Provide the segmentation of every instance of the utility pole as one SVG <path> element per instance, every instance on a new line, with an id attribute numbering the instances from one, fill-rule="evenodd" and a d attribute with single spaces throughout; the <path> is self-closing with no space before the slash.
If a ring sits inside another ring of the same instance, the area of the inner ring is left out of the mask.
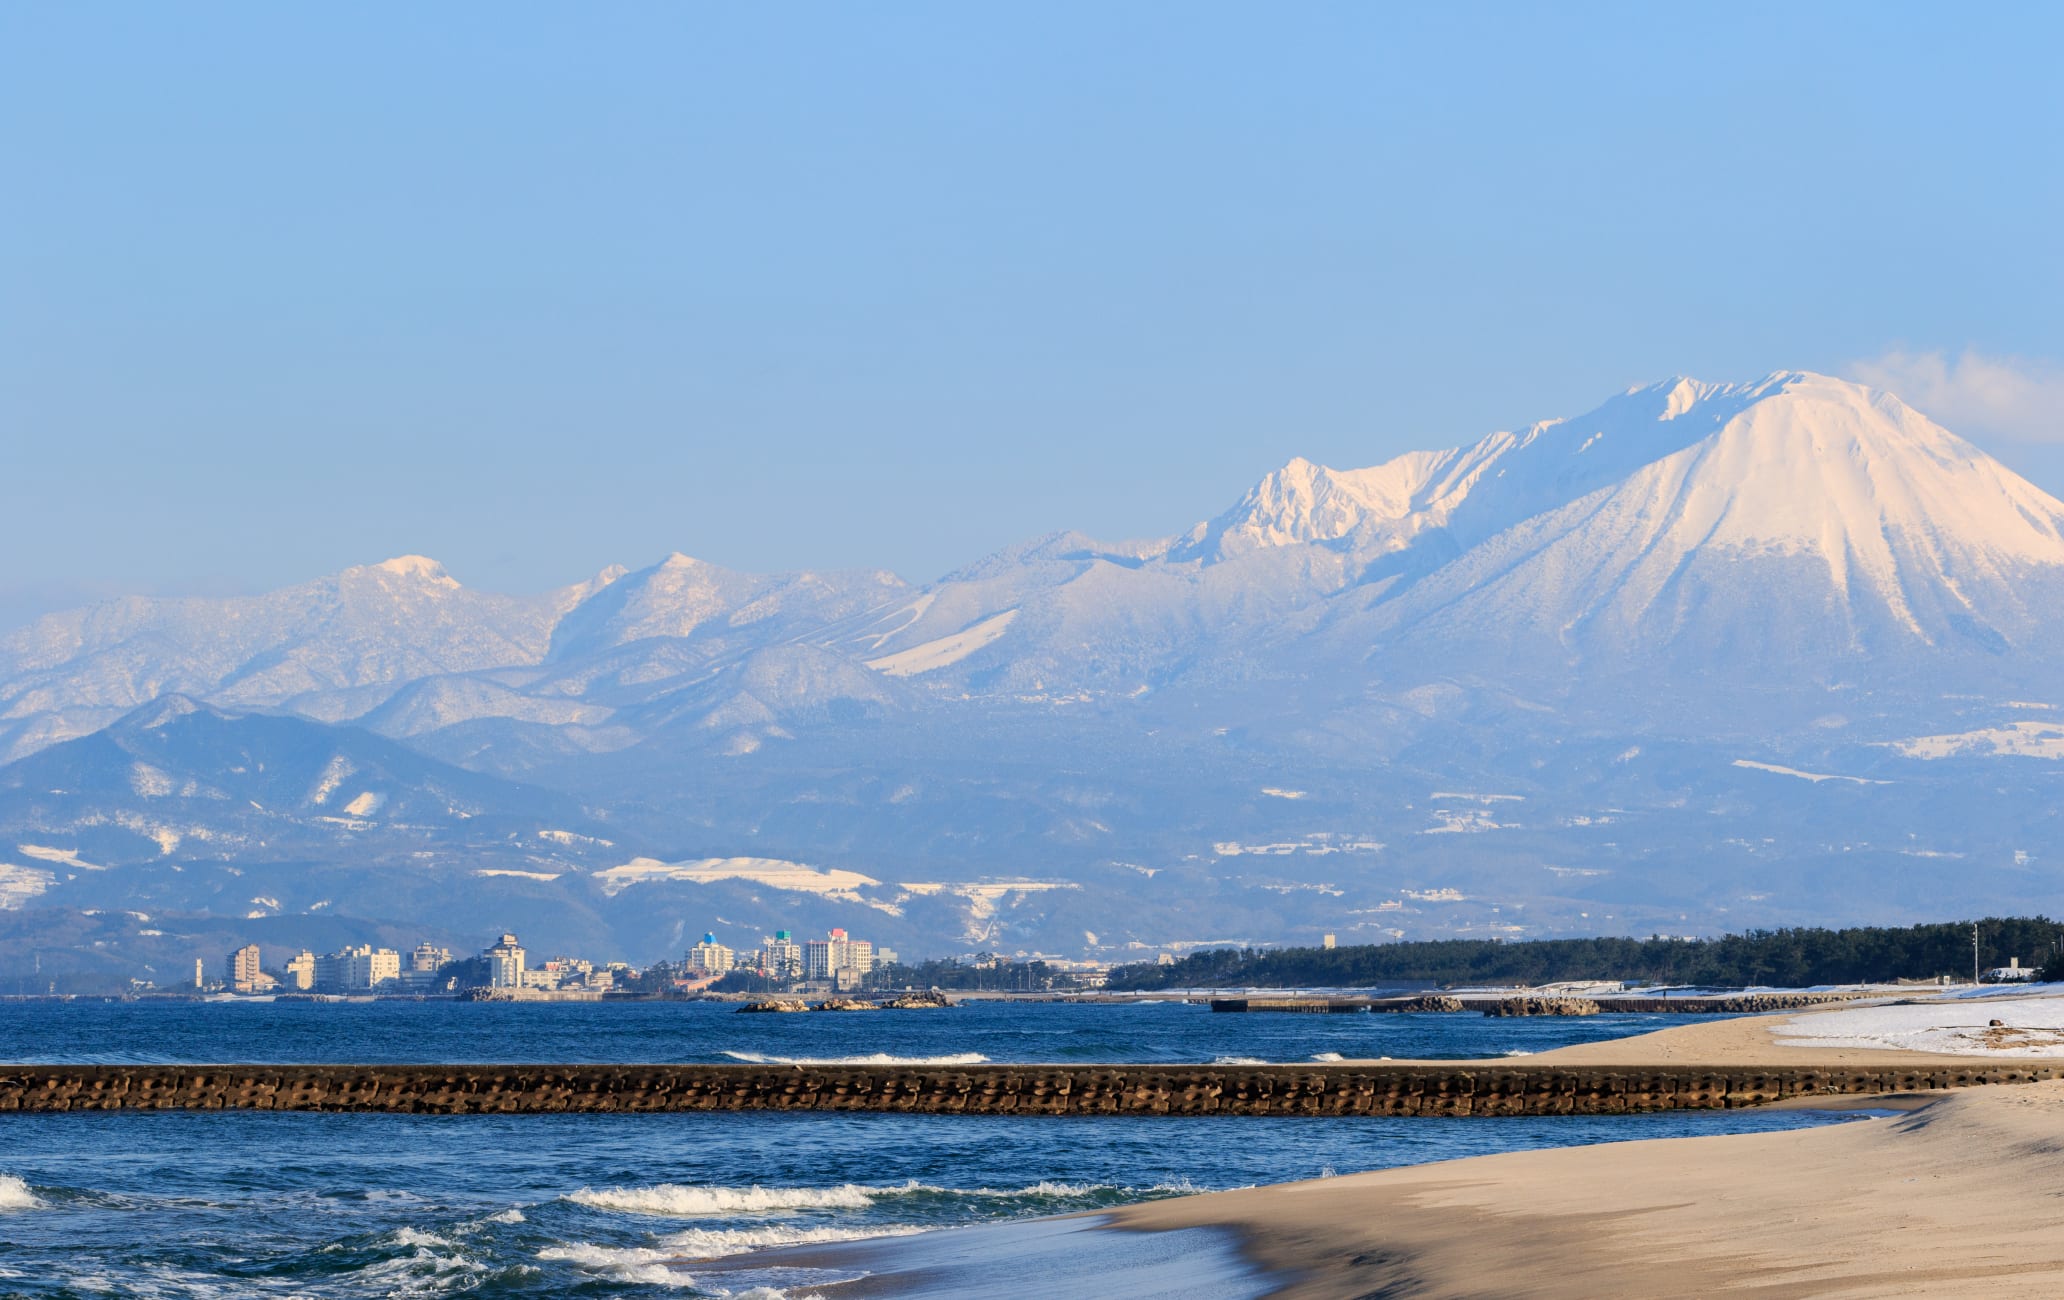
<path id="1" fill-rule="evenodd" d="M 1974 921 L 1972 925 L 1973 965 L 1973 983 L 1975 987 L 1980 983 L 1979 932 L 1979 924 Z"/>

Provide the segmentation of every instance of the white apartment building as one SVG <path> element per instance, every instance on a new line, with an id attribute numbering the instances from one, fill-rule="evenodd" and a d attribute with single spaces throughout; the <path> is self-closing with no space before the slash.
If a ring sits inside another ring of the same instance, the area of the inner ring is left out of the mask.
<path id="1" fill-rule="evenodd" d="M 525 988 L 525 951 L 513 933 L 504 933 L 495 945 L 487 949 L 484 954 L 490 964 L 490 986 L 497 988 Z"/>
<path id="2" fill-rule="evenodd" d="M 705 975 L 718 975 L 732 970 L 735 964 L 735 951 L 718 942 L 713 932 L 704 934 L 701 942 L 688 949 L 685 960 L 688 968 Z"/>
<path id="3" fill-rule="evenodd" d="M 434 946 L 426 941 L 418 945 L 409 955 L 407 970 L 411 973 L 433 973 L 451 961 L 452 957 L 450 950 Z"/>
<path id="4" fill-rule="evenodd" d="M 802 945 L 794 941 L 791 930 L 780 930 L 772 937 L 764 940 L 761 950 L 761 968 L 772 977 L 783 978 L 799 974 L 803 966 L 803 956 Z"/>
<path id="5" fill-rule="evenodd" d="M 843 928 L 830 930 L 826 939 L 806 941 L 803 945 L 803 974 L 806 979 L 832 979 L 842 974 L 863 975 L 873 970 L 873 944 L 869 941 L 851 939 Z"/>
<path id="6" fill-rule="evenodd" d="M 371 991 L 400 978 L 401 956 L 397 951 L 363 944 L 315 959 L 315 985 L 324 991 L 343 992 Z"/>
<path id="7" fill-rule="evenodd" d="M 310 950 L 303 950 L 284 965 L 282 983 L 285 988 L 296 991 L 310 991 L 315 987 L 317 970 L 317 958 Z"/>

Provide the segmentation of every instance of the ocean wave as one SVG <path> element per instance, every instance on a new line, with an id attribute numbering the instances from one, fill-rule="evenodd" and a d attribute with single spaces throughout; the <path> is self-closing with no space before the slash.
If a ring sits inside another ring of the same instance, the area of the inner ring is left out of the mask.
<path id="1" fill-rule="evenodd" d="M 1270 1064 L 1265 1059 L 1255 1057 L 1231 1055 L 1224 1055 L 1213 1058 L 1210 1064 L 1221 1066 L 1249 1066 Z"/>
<path id="2" fill-rule="evenodd" d="M 597 1209 L 685 1218 L 816 1208 L 867 1208 L 877 1196 L 893 1194 L 901 1188 L 889 1189 L 852 1184 L 815 1188 L 693 1186 L 664 1183 L 644 1187 L 581 1189 L 564 1197 L 567 1201 Z"/>
<path id="3" fill-rule="evenodd" d="M 464 1253 L 452 1240 L 437 1233 L 405 1226 L 386 1235 L 374 1248 L 401 1249 L 407 1252 L 371 1261 L 355 1271 L 355 1279 L 374 1285 L 389 1296 L 439 1296 L 471 1290 L 496 1271 Z"/>
<path id="4" fill-rule="evenodd" d="M 569 1263 L 581 1269 L 633 1284 L 689 1288 L 694 1286 L 693 1277 L 685 1271 L 671 1266 L 678 1258 L 675 1253 L 643 1247 L 611 1247 L 578 1242 L 547 1248 L 538 1253 L 539 1260 Z"/>
<path id="5" fill-rule="evenodd" d="M 584 1188 L 566 1195 L 563 1200 L 592 1208 L 624 1213 L 695 1219 L 819 1209 L 866 1209 L 885 1199 L 903 1197 L 935 1197 L 998 1200 L 1078 1201 L 1087 1199 L 1191 1194 L 1199 1189 L 1184 1181 L 1137 1188 L 1108 1184 L 1043 1181 L 1015 1188 L 978 1187 L 956 1188 L 913 1181 L 889 1185 L 846 1184 L 824 1187 L 738 1187 L 696 1186 L 665 1183 L 642 1187 Z"/>
<path id="6" fill-rule="evenodd" d="M 393 1244 L 408 1247 L 433 1249 L 438 1248 L 451 1248 L 455 1245 L 450 1240 L 435 1233 L 422 1231 L 406 1226 L 395 1231 L 392 1235 Z"/>
<path id="7" fill-rule="evenodd" d="M 1525 1049 L 1507 1049 L 1500 1054 L 1505 1057 L 1522 1057 L 1534 1055 L 1532 1051 Z"/>
<path id="8" fill-rule="evenodd" d="M 682 1256 L 710 1259 L 787 1246 L 846 1242 L 885 1237 L 913 1235 L 927 1229 L 913 1225 L 880 1225 L 850 1228 L 771 1226 L 743 1229 L 692 1229 L 666 1238 L 664 1242 Z"/>
<path id="9" fill-rule="evenodd" d="M 721 1054 L 742 1063 L 783 1065 L 839 1066 L 860 1065 L 910 1066 L 929 1065 L 968 1065 L 986 1063 L 991 1059 L 979 1053 L 962 1053 L 931 1056 L 898 1056 L 881 1053 L 840 1057 L 788 1057 L 727 1050 Z"/>
<path id="10" fill-rule="evenodd" d="M 0 1212 L 41 1208 L 44 1203 L 34 1195 L 25 1181 L 18 1176 L 0 1174 Z"/>
<path id="11" fill-rule="evenodd" d="M 1341 1053 L 1328 1051 L 1314 1054 L 1310 1059 L 1315 1062 L 1328 1063 L 1336 1063 L 1345 1060 Z"/>
<path id="12" fill-rule="evenodd" d="M 568 1263 L 587 1272 L 614 1280 L 640 1285 L 688 1289 L 739 1300 L 788 1300 L 793 1293 L 783 1287 L 756 1285 L 738 1293 L 697 1281 L 683 1265 L 688 1262 L 681 1252 L 644 1247 L 615 1247 L 578 1242 L 543 1249 L 536 1257 L 543 1261 Z M 822 1269 L 761 1270 L 761 1274 L 810 1287 L 855 1281 L 857 1275 Z M 829 1241 L 854 1239 L 850 1237 L 824 1237 Z"/>

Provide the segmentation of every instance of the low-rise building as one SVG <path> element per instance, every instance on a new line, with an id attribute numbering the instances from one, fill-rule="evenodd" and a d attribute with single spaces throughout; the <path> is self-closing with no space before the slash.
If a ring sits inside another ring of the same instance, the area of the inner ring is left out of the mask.
<path id="1" fill-rule="evenodd" d="M 406 970 L 411 973 L 435 972 L 451 962 L 452 955 L 449 949 L 434 946 L 426 941 L 416 946 L 409 955 Z"/>

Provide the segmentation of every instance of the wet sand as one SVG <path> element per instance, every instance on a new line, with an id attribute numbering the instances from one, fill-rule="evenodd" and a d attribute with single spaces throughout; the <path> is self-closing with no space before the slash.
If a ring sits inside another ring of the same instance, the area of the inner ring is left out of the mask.
<path id="1" fill-rule="evenodd" d="M 2064 1081 L 1969 1089 L 1899 1099 L 1906 1113 L 1824 1128 L 1767 1134 L 1653 1140 L 1500 1155 L 1133 1205 L 1097 1216 L 964 1230 L 821 1252 L 814 1262 L 866 1268 L 864 1282 L 812 1290 L 827 1297 L 872 1295 L 1051 1296 L 1274 1295 L 1312 1299 L 1357 1297 L 1878 1296 L 2049 1296 L 2064 1282 Z M 1567 1065 L 1835 1066 L 1999 1059 L 1995 1057 L 1780 1045 L 1772 1032 L 1795 1018 L 1791 1014 L 1715 1022 L 1541 1054 L 1536 1061 Z M 1219 1244 L 1230 1240 L 1261 1274 L 1240 1271 Z M 1188 1274 L 1159 1272 L 1187 1259 Z"/>
<path id="2" fill-rule="evenodd" d="M 1636 1142 L 1496 1156 L 1128 1207 L 1112 1215 L 1120 1227 L 1154 1231 L 1208 1225 L 1233 1229 L 1289 1297 L 1412 1296 L 2022 1296 L 2055 1293 L 2064 1275 L 2064 1082 L 1958 1091 L 1902 1116 L 1797 1132 Z"/>
<path id="3" fill-rule="evenodd" d="M 1282 1281 L 1246 1246 L 1239 1231 L 1224 1225 L 1188 1225 L 1144 1232 L 1118 1230 L 1106 1212 L 949 1229 L 911 1236 L 820 1247 L 797 1247 L 680 1266 L 699 1285 L 748 1288 L 776 1281 L 787 1294 L 850 1300 L 894 1297 L 898 1300 L 1028 1300 L 1070 1297 L 1124 1297 L 1128 1300 L 1254 1300 L 1278 1292 Z"/>

